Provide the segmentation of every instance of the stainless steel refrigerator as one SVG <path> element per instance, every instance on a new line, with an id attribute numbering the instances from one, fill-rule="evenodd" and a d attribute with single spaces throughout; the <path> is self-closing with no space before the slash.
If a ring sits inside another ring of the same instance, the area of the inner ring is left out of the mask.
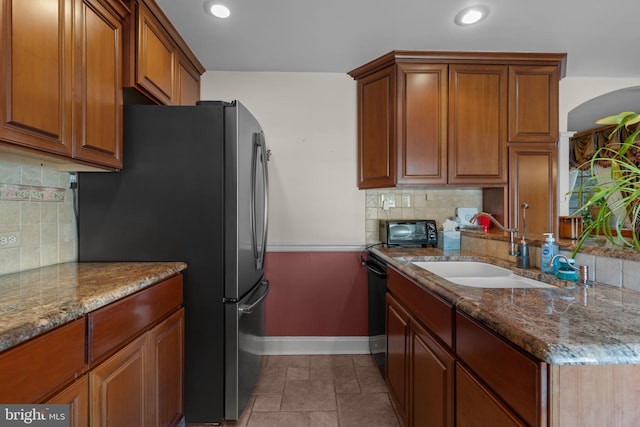
<path id="1" fill-rule="evenodd" d="M 191 106 L 155 106 L 125 105 L 124 110 L 124 166 L 121 172 L 82 172 L 78 178 L 79 261 L 185 261 L 189 267 L 184 271 L 185 329 L 185 416 L 188 423 L 212 423 L 237 419 L 248 400 L 260 372 L 264 325 L 264 302 L 269 290 L 269 284 L 262 274 L 267 232 L 268 153 L 263 132 L 258 122 L 242 104 L 210 101 Z"/>

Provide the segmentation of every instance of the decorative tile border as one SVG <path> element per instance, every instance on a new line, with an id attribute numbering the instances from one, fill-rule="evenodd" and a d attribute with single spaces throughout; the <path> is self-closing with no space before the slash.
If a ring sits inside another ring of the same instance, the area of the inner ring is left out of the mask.
<path id="1" fill-rule="evenodd" d="M 32 186 L 17 184 L 10 184 L 0 183 L 0 200 L 19 201 L 63 202 L 65 200 L 66 190 L 63 188 L 36 186 Z"/>

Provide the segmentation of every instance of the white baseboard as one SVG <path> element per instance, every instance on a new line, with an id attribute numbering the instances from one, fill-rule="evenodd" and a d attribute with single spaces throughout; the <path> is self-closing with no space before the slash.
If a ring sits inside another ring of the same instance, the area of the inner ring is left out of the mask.
<path id="1" fill-rule="evenodd" d="M 369 336 L 341 337 L 264 337 L 264 354 L 269 355 L 297 355 L 320 354 L 369 354 Z"/>

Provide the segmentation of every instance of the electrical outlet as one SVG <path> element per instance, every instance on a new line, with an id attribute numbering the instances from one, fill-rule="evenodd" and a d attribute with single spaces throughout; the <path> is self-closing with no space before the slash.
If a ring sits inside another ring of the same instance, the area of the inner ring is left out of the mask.
<path id="1" fill-rule="evenodd" d="M 6 232 L 0 233 L 0 249 L 15 247 L 19 245 L 20 239 L 20 233 L 16 231 L 17 232 Z"/>

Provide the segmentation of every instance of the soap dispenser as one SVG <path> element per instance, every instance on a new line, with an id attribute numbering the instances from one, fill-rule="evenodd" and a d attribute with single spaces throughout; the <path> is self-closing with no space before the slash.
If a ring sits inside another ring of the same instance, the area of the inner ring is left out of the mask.
<path id="1" fill-rule="evenodd" d="M 541 246 L 540 261 L 540 270 L 544 273 L 548 273 L 555 274 L 555 265 L 548 266 L 554 256 L 559 253 L 559 248 L 555 241 L 553 234 L 552 232 L 543 234 L 547 237 L 545 241 Z"/>

